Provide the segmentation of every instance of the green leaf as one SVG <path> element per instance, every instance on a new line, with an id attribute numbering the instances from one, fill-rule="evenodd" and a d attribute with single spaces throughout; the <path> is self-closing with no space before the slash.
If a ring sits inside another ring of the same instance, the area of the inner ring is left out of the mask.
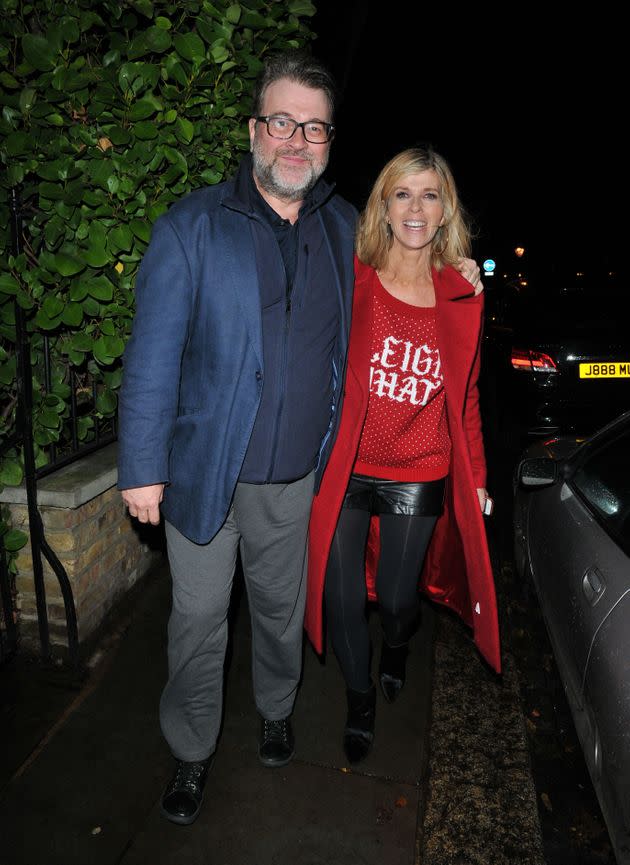
<path id="1" fill-rule="evenodd" d="M 132 40 L 127 51 L 127 55 L 130 60 L 136 60 L 148 53 L 149 49 L 146 39 L 145 34 L 141 33 Z"/>
<path id="2" fill-rule="evenodd" d="M 77 352 L 72 349 L 64 349 L 64 353 L 66 353 L 69 361 L 76 366 L 81 366 L 84 362 L 85 356 L 79 352 Z"/>
<path id="3" fill-rule="evenodd" d="M 28 152 L 34 146 L 34 140 L 32 135 L 22 131 L 18 131 L 9 134 L 4 141 L 4 148 L 9 157 L 18 156 Z"/>
<path id="4" fill-rule="evenodd" d="M 74 256 L 59 252 L 54 255 L 54 264 L 58 273 L 65 277 L 74 275 L 85 269 L 86 262 L 81 260 Z"/>
<path id="5" fill-rule="evenodd" d="M 41 182 L 38 187 L 39 193 L 42 198 L 48 199 L 54 201 L 62 200 L 64 196 L 64 188 L 62 184 L 48 182 Z"/>
<path id="6" fill-rule="evenodd" d="M 1 383 L 7 386 L 12 386 L 15 384 L 16 372 L 16 358 L 12 358 L 8 361 L 0 365 L 0 383 Z"/>
<path id="7" fill-rule="evenodd" d="M 8 166 L 7 173 L 7 181 L 9 186 L 12 187 L 20 184 L 23 182 L 25 174 L 23 166 L 18 164 L 13 163 Z"/>
<path id="8" fill-rule="evenodd" d="M 66 225 L 58 216 L 54 216 L 46 222 L 44 229 L 44 235 L 46 243 L 50 248 L 54 248 L 60 240 L 65 234 Z"/>
<path id="9" fill-rule="evenodd" d="M 42 447 L 44 447 L 53 442 L 56 441 L 57 436 L 49 430 L 43 427 L 39 427 L 33 430 L 33 436 L 36 443 Z"/>
<path id="10" fill-rule="evenodd" d="M 107 277 L 101 275 L 88 280 L 85 283 L 90 297 L 100 301 L 108 301 L 112 299 L 114 287 Z"/>
<path id="11" fill-rule="evenodd" d="M 150 240 L 151 230 L 151 226 L 147 221 L 135 218 L 131 220 L 129 226 L 134 235 L 147 244 Z"/>
<path id="12" fill-rule="evenodd" d="M 61 426 L 61 421 L 58 414 L 54 411 L 45 409 L 39 412 L 37 419 L 42 426 L 48 429 L 57 429 Z"/>
<path id="13" fill-rule="evenodd" d="M 0 292 L 1 292 L 7 295 L 15 295 L 19 288 L 19 284 L 15 278 L 10 274 L 3 271 L 0 275 Z"/>
<path id="14" fill-rule="evenodd" d="M 178 117 L 176 124 L 177 136 L 179 140 L 187 144 L 191 142 L 194 135 L 194 125 L 188 120 L 182 117 Z"/>
<path id="15" fill-rule="evenodd" d="M 221 64 L 229 58 L 229 53 L 225 45 L 220 44 L 212 47 L 210 52 L 213 59 L 216 64 Z"/>
<path id="16" fill-rule="evenodd" d="M 62 313 L 62 321 L 67 325 L 71 327 L 77 327 L 82 323 L 83 317 L 83 306 L 79 303 L 69 302 L 65 307 Z"/>
<path id="17" fill-rule="evenodd" d="M 21 465 L 16 461 L 5 458 L 0 464 L 0 483 L 9 486 L 17 486 L 22 482 L 23 472 Z"/>
<path id="18" fill-rule="evenodd" d="M 131 228 L 127 225 L 122 224 L 109 231 L 108 240 L 109 246 L 117 252 L 120 251 L 128 252 L 132 248 L 134 240 Z"/>
<path id="19" fill-rule="evenodd" d="M 37 92 L 33 87 L 26 87 L 21 91 L 19 98 L 19 105 L 23 114 L 28 113 L 32 108 L 36 98 Z"/>
<path id="20" fill-rule="evenodd" d="M 88 294 L 88 290 L 87 285 L 85 281 L 81 281 L 79 282 L 74 282 L 70 289 L 69 296 L 71 301 L 81 302 Z"/>
<path id="21" fill-rule="evenodd" d="M 200 173 L 201 178 L 207 185 L 213 185 L 219 183 L 223 178 L 222 174 L 212 169 L 207 169 Z"/>
<path id="22" fill-rule="evenodd" d="M 131 140 L 131 135 L 129 131 L 118 126 L 106 127 L 105 132 L 114 145 L 121 146 L 128 144 Z"/>
<path id="23" fill-rule="evenodd" d="M 52 295 L 45 296 L 42 306 L 42 312 L 50 319 L 58 318 L 64 310 L 64 303 L 59 297 Z"/>
<path id="24" fill-rule="evenodd" d="M 148 28 L 145 34 L 146 43 L 149 50 L 157 53 L 161 53 L 167 50 L 171 47 L 172 41 L 170 34 L 163 27 L 156 26 Z"/>
<path id="25" fill-rule="evenodd" d="M 0 74 L 0 85 L 9 89 L 17 89 L 20 85 L 18 81 L 9 73 L 3 70 Z"/>
<path id="26" fill-rule="evenodd" d="M 77 332 L 72 335 L 70 342 L 71 347 L 75 351 L 83 353 L 92 351 L 94 340 L 90 335 L 83 332 Z"/>
<path id="27" fill-rule="evenodd" d="M 90 267 L 104 267 L 110 260 L 110 253 L 103 247 L 94 246 L 89 249 L 82 249 L 81 254 L 86 263 L 90 265 Z"/>
<path id="28" fill-rule="evenodd" d="M 77 426 L 78 438 L 82 441 L 86 439 L 89 433 L 94 427 L 94 419 L 91 417 L 79 417 L 77 422 Z"/>
<path id="29" fill-rule="evenodd" d="M 84 310 L 84 314 L 91 318 L 95 318 L 99 316 L 101 307 L 97 300 L 89 296 L 85 298 L 82 304 Z"/>
<path id="30" fill-rule="evenodd" d="M 15 529 L 10 529 L 2 538 L 3 544 L 8 553 L 13 553 L 25 546 L 28 541 L 29 536 L 21 530 Z"/>
<path id="31" fill-rule="evenodd" d="M 47 394 L 44 399 L 44 405 L 60 414 L 65 410 L 65 402 L 55 394 Z"/>
<path id="32" fill-rule="evenodd" d="M 70 17 L 66 17 L 60 22 L 61 26 L 61 34 L 64 41 L 70 43 L 77 41 L 80 37 L 80 33 L 78 25 L 75 19 Z"/>
<path id="33" fill-rule="evenodd" d="M 129 118 L 132 122 L 140 120 L 144 120 L 155 114 L 157 109 L 153 103 L 146 99 L 138 99 L 133 105 L 129 113 Z"/>
<path id="34" fill-rule="evenodd" d="M 122 356 L 125 346 L 124 341 L 119 336 L 103 336 L 105 343 L 107 352 L 110 357 L 116 358 Z"/>
<path id="35" fill-rule="evenodd" d="M 89 248 L 80 250 L 83 260 L 91 267 L 98 268 L 102 267 L 110 261 L 110 255 L 104 244 L 105 242 L 103 238 L 103 245 L 93 244 Z"/>
<path id="36" fill-rule="evenodd" d="M 22 38 L 22 49 L 27 60 L 36 70 L 43 72 L 49 71 L 54 65 L 54 59 L 56 52 L 53 46 L 44 36 L 27 33 Z"/>
<path id="37" fill-rule="evenodd" d="M 225 12 L 226 19 L 232 24 L 238 24 L 241 16 L 241 9 L 240 4 L 236 3 L 229 6 Z"/>
<path id="38" fill-rule="evenodd" d="M 310 0 L 289 0 L 288 5 L 288 10 L 291 15 L 312 17 L 316 12 L 316 8 Z"/>
<path id="39" fill-rule="evenodd" d="M 133 125 L 133 130 L 136 137 L 141 140 L 150 140 L 155 139 L 158 135 L 158 128 L 152 121 L 138 121 Z"/>
<path id="40" fill-rule="evenodd" d="M 104 55 L 102 63 L 105 68 L 109 66 L 118 66 L 120 62 L 120 51 L 116 49 L 109 51 Z"/>
<path id="41" fill-rule="evenodd" d="M 110 390 L 106 390 L 97 395 L 96 406 L 97 411 L 106 416 L 114 413 L 117 406 L 117 401 L 116 394 Z"/>
<path id="42" fill-rule="evenodd" d="M 111 371 L 104 371 L 103 378 L 109 388 L 115 390 L 119 388 L 121 384 L 122 380 L 123 371 L 121 367 L 119 367 Z"/>
<path id="43" fill-rule="evenodd" d="M 149 19 L 153 17 L 154 9 L 152 0 L 131 0 L 131 4 L 136 10 Z"/>
<path id="44" fill-rule="evenodd" d="M 113 362 L 114 358 L 113 356 L 109 354 L 107 350 L 106 337 L 101 337 L 95 341 L 93 347 L 93 354 L 95 359 L 100 363 L 105 365 L 109 365 Z"/>
<path id="45" fill-rule="evenodd" d="M 180 56 L 189 61 L 196 59 L 205 59 L 205 49 L 204 44 L 200 37 L 193 32 L 189 32 L 184 34 L 177 34 L 173 40 L 175 49 Z"/>

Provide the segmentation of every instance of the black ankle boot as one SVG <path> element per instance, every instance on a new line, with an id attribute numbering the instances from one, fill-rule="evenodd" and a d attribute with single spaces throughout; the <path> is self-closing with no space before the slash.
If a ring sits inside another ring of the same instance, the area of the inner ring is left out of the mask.
<path id="1" fill-rule="evenodd" d="M 203 792 L 207 774 L 212 758 L 206 760 L 194 762 L 177 761 L 176 771 L 164 792 L 161 803 L 162 814 L 170 821 L 182 825 L 189 825 L 195 821 L 200 811 L 203 799 Z"/>
<path id="2" fill-rule="evenodd" d="M 343 736 L 343 745 L 345 753 L 350 763 L 355 763 L 364 759 L 370 751 L 374 736 L 376 693 L 375 687 L 373 684 L 367 692 L 358 692 L 347 688 L 348 714 Z"/>
<path id="3" fill-rule="evenodd" d="M 379 677 L 382 690 L 387 702 L 394 702 L 404 686 L 406 671 L 406 662 L 408 651 L 408 644 L 391 648 L 383 638 L 382 650 L 379 669 Z"/>

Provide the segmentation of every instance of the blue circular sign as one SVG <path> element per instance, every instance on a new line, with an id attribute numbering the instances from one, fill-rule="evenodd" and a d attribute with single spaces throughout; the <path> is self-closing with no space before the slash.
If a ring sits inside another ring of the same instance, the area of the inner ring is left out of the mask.
<path id="1" fill-rule="evenodd" d="M 483 269 L 485 273 L 491 273 L 495 270 L 496 266 L 496 262 L 492 259 L 486 259 L 483 263 Z"/>

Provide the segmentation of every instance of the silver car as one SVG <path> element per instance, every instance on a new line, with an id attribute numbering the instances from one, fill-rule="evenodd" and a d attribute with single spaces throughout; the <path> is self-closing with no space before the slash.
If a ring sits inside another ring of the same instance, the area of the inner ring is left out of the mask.
<path id="1" fill-rule="evenodd" d="M 515 560 L 518 573 L 533 580 L 585 758 L 607 824 L 618 863 L 630 863 L 630 411 L 585 441 L 565 436 L 530 445 L 517 469 L 515 481 Z"/>

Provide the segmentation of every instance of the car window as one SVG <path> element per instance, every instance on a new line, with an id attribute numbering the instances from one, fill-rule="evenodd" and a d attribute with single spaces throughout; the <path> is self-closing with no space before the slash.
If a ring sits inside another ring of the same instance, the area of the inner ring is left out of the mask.
<path id="1" fill-rule="evenodd" d="M 615 274 L 601 273 L 564 275 L 535 273 L 529 276 L 506 280 L 487 304 L 487 308 L 491 321 L 500 326 L 517 327 L 521 330 L 547 326 L 556 331 L 561 328 L 574 335 L 580 331 L 592 335 L 594 329 L 608 333 L 619 328 L 618 309 L 625 295 L 627 283 Z"/>
<path id="2" fill-rule="evenodd" d="M 613 536 L 626 552 L 630 555 L 630 434 L 626 431 L 594 448 L 579 464 L 571 478 L 570 484 L 595 515 L 606 530 Z"/>

